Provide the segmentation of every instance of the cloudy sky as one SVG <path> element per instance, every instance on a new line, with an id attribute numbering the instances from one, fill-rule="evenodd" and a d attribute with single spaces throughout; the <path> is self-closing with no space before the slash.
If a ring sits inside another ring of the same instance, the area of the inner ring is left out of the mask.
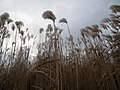
<path id="1" fill-rule="evenodd" d="M 65 17 L 68 21 L 72 34 L 76 35 L 80 34 L 79 33 L 80 28 L 84 27 L 84 26 L 93 24 L 98 23 L 104 18 L 108 16 L 109 16 L 110 10 L 109 11 L 109 6 L 115 4 L 120 5 L 120 0 L 0 0 L 0 14 L 5 13 L 3 12 L 8 12 L 10 15 L 12 19 L 16 20 L 20 20 L 24 22 L 25 26 L 29 28 L 31 32 L 37 35 L 38 31 L 39 33 L 39 28 L 47 26 L 46 22 L 47 23 L 52 23 L 48 20 L 44 20 L 41 15 L 44 11 L 49 10 L 53 11 L 57 18 L 57 22 L 60 18 Z M 65 29 L 63 33 L 65 35 L 67 35 L 67 31 Z M 65 28 L 65 25 L 58 25 L 62 28 Z"/>

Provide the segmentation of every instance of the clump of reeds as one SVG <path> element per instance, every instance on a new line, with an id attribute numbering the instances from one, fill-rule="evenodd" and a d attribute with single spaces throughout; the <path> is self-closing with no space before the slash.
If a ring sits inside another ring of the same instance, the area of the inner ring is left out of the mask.
<path id="1" fill-rule="evenodd" d="M 66 24 L 69 35 L 64 43 L 63 38 L 61 34 L 65 31 L 56 25 L 56 17 L 52 11 L 46 11 L 41 15 L 45 19 L 50 19 L 52 22 L 52 24 L 48 24 L 47 29 L 39 28 L 40 38 L 40 42 L 37 47 L 38 52 L 35 57 L 31 57 L 32 50 L 34 43 L 30 46 L 28 43 L 33 39 L 35 43 L 36 36 L 30 34 L 28 28 L 24 30 L 22 27 L 24 27 L 24 23 L 22 21 L 18 21 L 14 22 L 10 17 L 9 13 L 3 13 L 0 17 L 0 90 L 119 90 L 120 88 L 120 45 L 119 40 L 120 42 L 120 14 L 119 16 L 120 10 L 120 5 L 114 5 L 109 8 L 112 10 L 112 14 L 110 14 L 110 17 L 106 18 L 100 22 L 100 24 L 91 25 L 84 28 L 80 29 L 80 37 L 78 38 L 78 42 L 74 42 L 74 39 L 70 30 L 67 19 L 63 18 L 58 21 Z M 9 45 L 4 43 L 9 40 L 13 35 L 13 40 L 10 48 L 7 46 Z M 13 32 L 12 36 L 9 32 Z M 2 47 L 6 44 L 6 48 Z M 45 32 L 45 37 L 44 35 Z"/>

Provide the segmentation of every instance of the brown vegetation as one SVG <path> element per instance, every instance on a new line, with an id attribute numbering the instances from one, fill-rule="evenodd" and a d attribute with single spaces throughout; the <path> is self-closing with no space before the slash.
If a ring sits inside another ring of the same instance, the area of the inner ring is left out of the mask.
<path id="1" fill-rule="evenodd" d="M 109 8 L 112 10 L 112 14 L 110 14 L 110 17 L 106 18 L 99 24 L 88 26 L 80 30 L 80 37 L 78 38 L 78 42 L 74 42 L 72 34 L 71 34 L 68 22 L 65 18 L 60 19 L 59 23 L 65 23 L 68 29 L 69 36 L 67 37 L 65 43 L 61 35 L 63 30 L 56 26 L 56 18 L 52 11 L 47 11 L 42 14 L 43 18 L 52 20 L 53 24 L 52 26 L 50 23 L 45 31 L 42 27 L 40 30 L 40 39 L 43 38 L 41 33 L 45 32 L 45 41 L 40 43 L 37 48 L 38 50 L 36 57 L 32 58 L 30 54 L 32 47 L 26 44 L 32 39 L 34 40 L 37 38 L 33 35 L 30 35 L 28 28 L 25 30 L 21 29 L 24 25 L 23 22 L 19 21 L 14 22 L 10 17 L 8 13 L 3 13 L 0 17 L 0 90 L 120 90 L 120 33 L 120 5 L 114 5 Z M 11 48 L 8 47 L 8 43 L 5 44 L 5 41 L 8 41 L 11 36 L 10 31 L 13 33 L 14 40 L 12 43 Z M 3 49 L 4 44 L 7 46 Z"/>

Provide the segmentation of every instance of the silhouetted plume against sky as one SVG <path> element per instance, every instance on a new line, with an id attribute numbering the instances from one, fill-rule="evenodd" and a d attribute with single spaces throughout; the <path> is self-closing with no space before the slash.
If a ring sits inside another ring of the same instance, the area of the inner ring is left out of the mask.
<path id="1" fill-rule="evenodd" d="M 108 16 L 109 16 L 109 7 L 114 4 L 120 5 L 120 0 L 58 0 L 60 1 L 56 0 L 0 0 L 0 14 L 6 12 L 10 13 L 11 18 L 14 20 L 20 20 L 24 22 L 25 26 L 29 28 L 32 33 L 36 34 L 39 32 L 39 28 L 47 28 L 47 24 L 52 22 L 48 20 L 44 20 L 42 17 L 42 13 L 47 10 L 52 10 L 55 15 L 57 19 L 57 22 L 59 22 L 59 19 L 64 18 L 66 18 L 69 24 L 71 31 L 72 34 L 76 35 L 77 34 L 78 36 L 80 28 L 84 27 L 85 26 L 93 24 L 98 23 L 104 18 Z M 63 35 L 68 35 L 67 32 L 67 30 L 62 31 L 64 32 Z M 61 27 L 66 29 L 64 25 L 59 24 Z"/>

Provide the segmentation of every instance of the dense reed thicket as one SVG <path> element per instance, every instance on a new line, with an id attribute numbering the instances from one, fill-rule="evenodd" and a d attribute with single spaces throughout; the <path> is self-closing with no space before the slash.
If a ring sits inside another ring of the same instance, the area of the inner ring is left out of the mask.
<path id="1" fill-rule="evenodd" d="M 46 31 L 41 27 L 39 31 L 40 35 L 39 39 L 45 40 L 40 42 L 37 46 L 38 51 L 36 57 L 32 58 L 30 53 L 31 53 L 34 43 L 31 45 L 27 44 L 32 41 L 31 40 L 35 41 L 36 37 L 29 33 L 29 29 L 24 29 L 24 23 L 20 21 L 13 21 L 10 17 L 8 13 L 4 13 L 0 15 L 0 90 L 120 90 L 120 33 L 120 5 L 113 5 L 109 8 L 113 11 L 112 12 L 109 17 L 103 20 L 98 24 L 84 27 L 80 31 L 80 35 L 78 38 L 77 42 L 74 42 L 72 34 L 69 27 L 68 22 L 65 18 L 60 19 L 58 23 L 64 23 L 68 30 L 69 36 L 64 41 L 61 35 L 63 30 L 59 27 L 57 27 L 56 22 L 56 16 L 50 11 L 45 11 L 42 15 L 43 19 L 48 19 L 52 21 L 52 24 L 48 24 Z M 46 37 L 42 37 L 44 32 Z"/>

